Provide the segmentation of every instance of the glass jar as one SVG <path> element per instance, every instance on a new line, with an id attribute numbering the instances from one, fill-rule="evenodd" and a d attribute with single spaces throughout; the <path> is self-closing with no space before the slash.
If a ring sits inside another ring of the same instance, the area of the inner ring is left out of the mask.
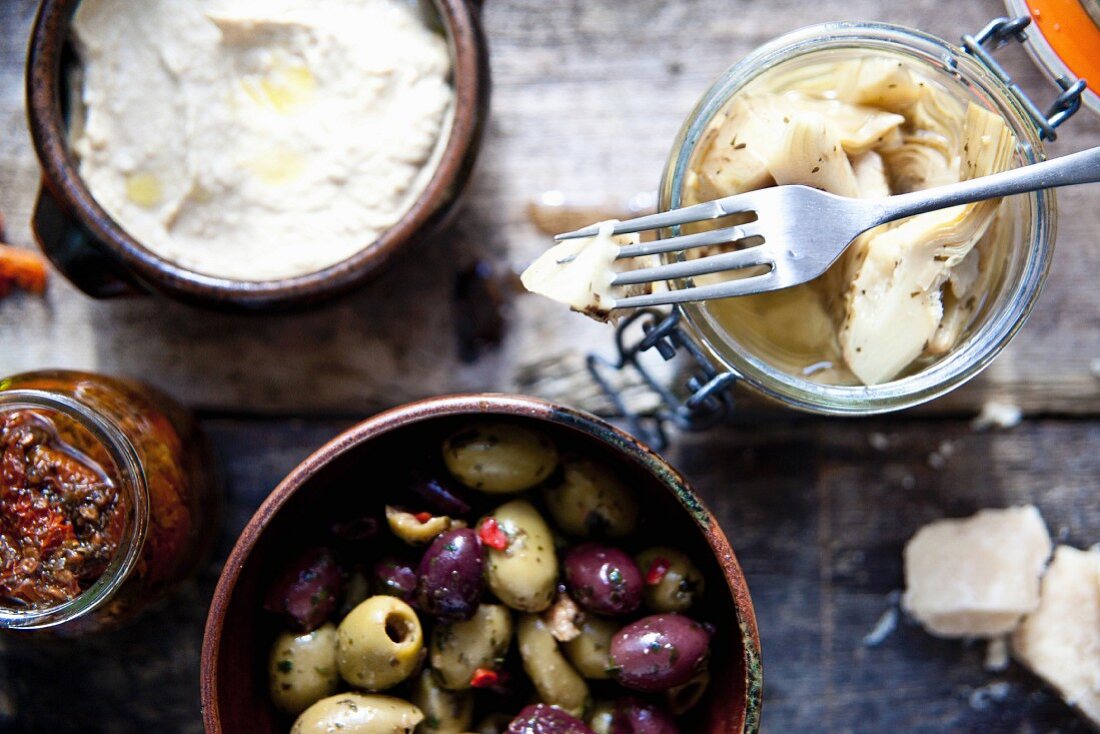
<path id="1" fill-rule="evenodd" d="M 917 371 L 881 384 L 853 386 L 823 384 L 781 369 L 736 340 L 717 320 L 704 302 L 680 306 L 678 313 L 689 338 L 695 340 L 710 359 L 735 379 L 741 379 L 760 392 L 790 406 L 827 414 L 870 414 L 906 408 L 933 399 L 959 386 L 985 368 L 1023 325 L 1038 297 L 1052 259 L 1056 223 L 1055 193 L 1050 189 L 1016 197 L 1014 230 L 1006 249 L 1003 270 L 967 332 L 947 354 Z M 707 128 L 733 98 L 766 73 L 792 71 L 804 65 L 884 54 L 902 60 L 964 101 L 971 101 L 1000 115 L 1016 137 L 1015 165 L 1024 165 L 1044 159 L 1040 131 L 1023 100 L 1008 82 L 964 49 L 921 31 L 892 25 L 872 23 L 828 23 L 795 31 L 764 45 L 729 69 L 708 91 L 690 115 L 676 139 L 661 184 L 659 209 L 666 210 L 683 206 L 687 179 Z M 662 237 L 679 235 L 678 227 L 662 233 Z"/>
<path id="2" fill-rule="evenodd" d="M 207 446 L 191 416 L 170 398 L 142 384 L 87 373 L 43 370 L 0 380 L 0 630 L 47 630 L 59 636 L 74 636 L 113 627 L 135 616 L 201 565 L 212 545 L 219 516 L 220 498 Z"/>

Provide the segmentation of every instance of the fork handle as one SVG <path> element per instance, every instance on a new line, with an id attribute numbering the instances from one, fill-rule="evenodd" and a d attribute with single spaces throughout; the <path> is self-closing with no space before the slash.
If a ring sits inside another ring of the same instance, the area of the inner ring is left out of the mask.
<path id="1" fill-rule="evenodd" d="M 874 226 L 917 214 L 963 204 L 1054 187 L 1100 182 L 1100 147 L 1094 147 L 1080 152 L 1002 172 L 940 187 L 883 198 L 872 203 Z"/>

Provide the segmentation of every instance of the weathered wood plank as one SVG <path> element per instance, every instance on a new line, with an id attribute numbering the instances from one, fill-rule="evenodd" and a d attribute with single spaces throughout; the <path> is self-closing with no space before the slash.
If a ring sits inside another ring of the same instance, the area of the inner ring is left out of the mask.
<path id="1" fill-rule="evenodd" d="M 252 317 L 211 314 L 152 299 L 107 303 L 89 301 L 56 277 L 47 300 L 19 297 L 0 304 L 0 375 L 54 364 L 142 376 L 168 388 L 190 403 L 209 408 L 265 412 L 361 411 L 429 394 L 472 389 L 523 390 L 597 409 L 604 407 L 579 370 L 583 351 L 610 347 L 609 330 L 532 298 L 517 298 L 510 311 L 504 346 L 471 366 L 456 357 L 454 310 L 449 302 L 456 265 L 487 257 L 503 273 L 518 270 L 547 243 L 524 217 L 527 201 L 546 189 L 627 195 L 654 188 L 674 133 L 694 101 L 721 70 L 761 42 L 803 24 L 840 18 L 890 20 L 953 37 L 1004 11 L 997 0 L 954 3 L 949 14 L 934 0 L 886 3 L 864 0 L 811 3 L 754 1 L 542 3 L 531 0 L 496 0 L 487 4 L 485 20 L 492 43 L 495 90 L 492 125 L 466 209 L 453 229 L 350 299 L 304 314 Z M 940 404 L 943 409 L 973 410 L 988 394 L 1011 398 L 1033 411 L 1090 412 L 1100 408 L 1100 383 L 1090 369 L 1100 351 L 1100 294 L 1090 285 L 1100 271 L 1100 252 L 1088 245 L 1100 225 L 1094 190 L 1083 189 L 1062 195 L 1061 252 L 1045 298 L 1028 329 L 983 380 Z M 31 245 L 28 221 L 38 174 L 23 122 L 22 70 L 25 36 L 36 2 L 11 0 L 0 7 L 0 207 L 8 214 L 10 235 L 18 245 Z M 1100 121 L 1084 113 L 1068 127 L 1053 153 L 1100 144 Z M 1020 50 L 1005 51 L 1009 68 L 1045 99 L 1049 92 Z"/>
<path id="2" fill-rule="evenodd" d="M 765 659 L 765 732 L 884 732 L 1007 731 L 1023 733 L 1086 731 L 1073 713 L 1017 666 L 999 675 L 982 670 L 983 646 L 935 640 L 904 620 L 874 648 L 862 641 L 890 605 L 888 595 L 902 586 L 901 548 L 920 524 L 947 515 L 965 515 L 983 507 L 1033 502 L 1039 505 L 1054 535 L 1082 548 L 1100 539 L 1100 507 L 1094 502 L 1100 422 L 1029 421 L 1012 432 L 974 434 L 964 422 L 939 420 L 850 423 L 813 420 L 732 426 L 705 437 L 682 437 L 670 455 L 718 516 L 743 565 L 755 601 Z M 139 731 L 199 732 L 198 654 L 206 608 L 222 559 L 253 510 L 289 469 L 346 424 L 332 421 L 240 421 L 217 419 L 205 421 L 228 477 L 228 508 L 217 559 L 198 580 L 129 630 L 75 645 L 28 649 L 5 642 L 0 658 L 0 731 L 72 733 Z M 939 470 L 928 463 L 936 452 L 947 458 Z"/>

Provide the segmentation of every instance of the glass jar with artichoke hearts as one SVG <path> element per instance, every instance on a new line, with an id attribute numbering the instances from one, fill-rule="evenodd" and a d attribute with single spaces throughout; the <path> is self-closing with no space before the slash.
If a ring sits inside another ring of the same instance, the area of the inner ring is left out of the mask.
<path id="1" fill-rule="evenodd" d="M 178 404 L 155 389 L 137 382 L 75 371 L 39 371 L 0 380 L 0 629 L 31 635 L 73 637 L 116 627 L 131 619 L 196 570 L 211 549 L 220 515 L 220 495 L 207 445 L 192 417 Z"/>
<path id="2" fill-rule="evenodd" d="M 686 326 L 715 360 L 768 396 L 795 407 L 833 414 L 867 414 L 910 407 L 950 391 L 986 367 L 1021 327 L 1036 300 L 1050 265 L 1055 233 L 1054 190 L 913 217 L 864 234 L 826 274 L 809 284 L 769 294 L 684 305 Z M 961 48 L 923 32 L 886 24 L 834 23 L 801 29 L 770 42 L 729 69 L 707 92 L 687 120 L 674 145 L 661 186 L 660 209 L 670 209 L 770 185 L 799 183 L 850 196 L 884 196 L 970 178 L 1043 159 L 1041 137 L 1019 97 L 999 78 Z M 736 217 L 705 225 L 711 227 L 737 225 Z"/>

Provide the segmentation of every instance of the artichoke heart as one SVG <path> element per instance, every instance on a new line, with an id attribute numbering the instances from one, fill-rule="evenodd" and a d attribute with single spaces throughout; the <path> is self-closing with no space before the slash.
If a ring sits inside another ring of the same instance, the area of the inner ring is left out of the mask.
<path id="1" fill-rule="evenodd" d="M 599 223 L 599 233 L 594 237 L 565 240 L 543 253 L 521 275 L 522 284 L 528 290 L 568 305 L 571 309 L 600 320 L 608 320 L 615 303 L 612 283 L 615 273 L 614 266 L 621 245 L 637 243 L 637 235 L 612 235 L 615 219 Z"/>
<path id="2" fill-rule="evenodd" d="M 806 174 L 821 163 L 818 159 L 824 150 L 835 158 L 864 153 L 899 135 L 897 131 L 905 119 L 900 115 L 832 99 L 820 99 L 796 92 L 782 94 L 747 94 L 734 100 L 722 121 L 712 128 L 704 142 L 704 153 L 698 167 L 698 201 L 706 201 L 775 184 L 794 183 L 789 174 L 804 167 Z M 815 145 L 811 132 L 818 128 L 827 128 L 828 146 Z M 842 193 L 809 180 L 797 180 L 802 183 Z M 786 179 L 780 181 L 775 173 L 778 165 Z"/>
<path id="3" fill-rule="evenodd" d="M 782 141 L 774 155 L 768 162 L 768 167 L 777 185 L 800 184 L 810 186 L 842 196 L 857 197 L 859 193 L 855 174 L 843 147 L 838 130 L 823 116 L 815 112 L 803 112 L 789 118 Z"/>
<path id="4" fill-rule="evenodd" d="M 944 315 L 944 288 L 953 268 L 960 265 L 991 226 L 1001 200 L 989 200 L 913 216 L 894 227 L 876 234 L 865 244 L 866 254 L 848 293 L 846 316 L 839 335 L 844 357 L 852 372 L 866 385 L 880 384 L 897 376 L 917 358 L 928 351 Z M 960 180 L 966 180 L 1008 169 L 1015 146 L 1015 139 L 1000 117 L 971 103 L 968 107 L 962 141 Z"/>
<path id="5" fill-rule="evenodd" d="M 775 184 L 767 168 L 766 161 L 772 157 L 775 146 L 775 126 L 771 116 L 773 111 L 767 97 L 746 95 L 735 100 L 721 122 L 713 127 L 707 138 L 704 153 L 698 165 L 697 197 L 699 201 L 707 201 L 742 192 L 766 187 Z"/>

